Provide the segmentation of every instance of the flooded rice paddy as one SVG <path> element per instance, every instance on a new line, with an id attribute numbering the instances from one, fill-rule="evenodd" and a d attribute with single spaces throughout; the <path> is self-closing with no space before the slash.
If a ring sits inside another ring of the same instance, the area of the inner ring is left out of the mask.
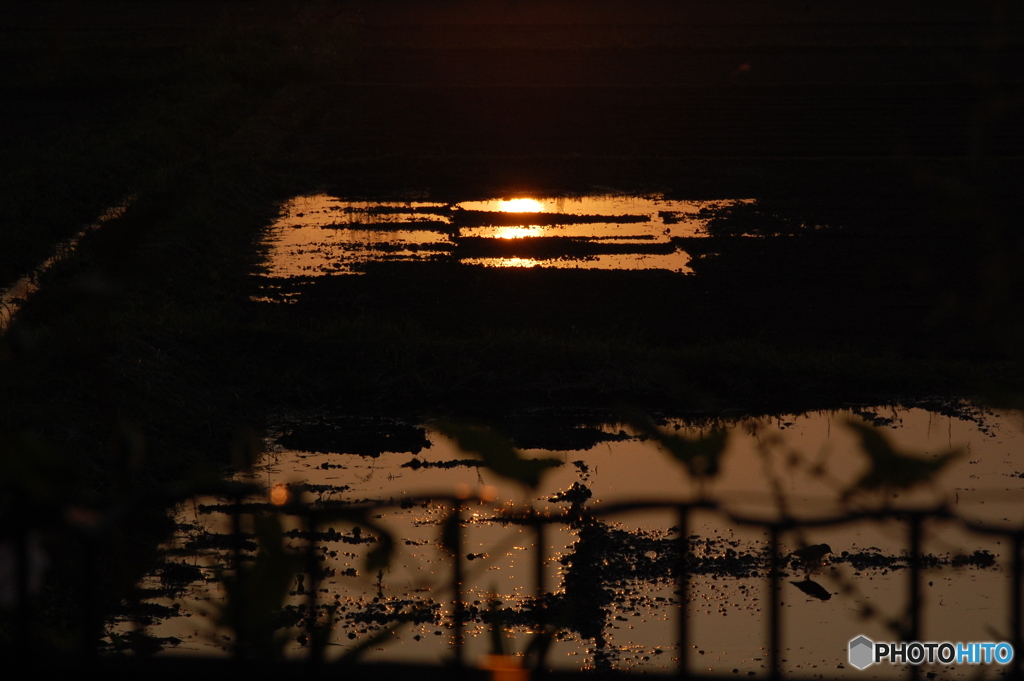
<path id="1" fill-rule="evenodd" d="M 454 203 L 349 201 L 326 195 L 296 197 L 283 206 L 283 216 L 270 228 L 265 273 L 269 278 L 314 277 L 337 274 L 361 274 L 366 263 L 435 260 L 455 260 L 466 265 L 489 267 L 533 267 L 630 270 L 654 269 L 690 274 L 690 256 L 682 249 L 682 239 L 705 236 L 706 209 L 733 204 L 737 201 L 676 201 L 657 196 L 588 196 L 573 198 L 517 198 L 468 201 Z"/>
<path id="2" fill-rule="evenodd" d="M 692 670 L 762 676 L 768 673 L 766 532 L 757 526 L 737 524 L 731 517 L 778 518 L 781 503 L 796 518 L 818 518 L 852 510 L 927 507 L 944 502 L 959 516 L 996 525 L 1024 524 L 1024 436 L 1019 414 L 960 411 L 959 416 L 885 407 L 732 422 L 720 473 L 701 490 L 678 463 L 623 425 L 580 414 L 556 425 L 539 415 L 524 416 L 511 426 L 511 437 L 525 455 L 558 459 L 534 492 L 499 477 L 435 430 L 400 421 L 320 415 L 285 419 L 252 476 L 271 489 L 286 483 L 308 503 L 395 501 L 372 520 L 396 537 L 397 551 L 386 570 L 366 570 L 365 555 L 380 543 L 370 528 L 342 522 L 311 535 L 285 517 L 285 545 L 300 552 L 313 540 L 322 575 L 319 599 L 332 623 L 328 657 L 341 655 L 401 619 L 405 623 L 368 648 L 365 659 L 436 663 L 450 658 L 452 641 L 451 558 L 440 546 L 441 527 L 449 508 L 445 502 L 401 501 L 414 495 L 472 494 L 494 500 L 467 503 L 460 554 L 464 569 L 466 660 L 472 664 L 491 649 L 491 620 L 500 620 L 512 651 L 523 651 L 543 611 L 561 624 L 546 660 L 551 667 L 664 671 L 676 665 L 676 516 L 666 511 L 644 511 L 548 526 L 544 552 L 545 602 L 535 602 L 533 530 L 510 519 L 527 507 L 559 512 L 639 499 L 693 500 L 700 493 L 721 503 L 721 509 L 698 513 L 690 525 L 690 665 Z M 819 567 L 806 568 L 787 556 L 782 581 L 783 671 L 796 676 L 834 675 L 847 668 L 846 643 L 861 633 L 876 641 L 896 639 L 887 623 L 902 618 L 908 600 L 908 529 L 898 522 L 859 521 L 851 525 L 783 535 L 784 553 L 825 542 L 833 551 Z M 232 632 L 216 628 L 209 616 L 224 597 L 215 576 L 231 561 L 229 500 L 209 498 L 185 503 L 177 513 L 178 530 L 161 566 L 144 584 L 154 613 L 147 633 L 169 639 L 168 652 L 227 654 Z M 980 641 L 1009 636 L 1009 547 L 998 537 L 974 534 L 954 523 L 932 520 L 924 525 L 923 640 Z M 955 448 L 960 454 L 929 483 L 904 491 L 845 494 L 869 467 L 849 421 L 875 423 L 898 449 L 929 460 Z M 295 579 L 282 615 L 288 655 L 302 655 L 306 581 Z M 976 676 L 977 668 L 929 666 L 926 670 L 950 677 Z M 874 665 L 861 675 L 890 678 L 904 672 L 900 666 Z M 669 420 L 667 431 L 695 435 L 701 428 Z M 241 547 L 250 556 L 257 546 L 250 536 Z"/>

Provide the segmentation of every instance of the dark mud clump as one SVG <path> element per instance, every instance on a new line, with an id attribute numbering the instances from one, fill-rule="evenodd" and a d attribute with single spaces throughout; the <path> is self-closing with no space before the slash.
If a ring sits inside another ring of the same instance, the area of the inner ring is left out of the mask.
<path id="1" fill-rule="evenodd" d="M 827 230 L 834 231 L 836 227 L 800 217 L 790 211 L 767 205 L 763 200 L 749 203 L 738 203 L 701 209 L 700 216 L 707 220 L 706 229 L 712 236 L 762 236 L 767 237 L 794 236 Z"/>
<path id="2" fill-rule="evenodd" d="M 579 482 L 575 482 L 571 487 L 550 497 L 549 501 L 555 503 L 567 502 L 577 506 L 581 505 L 591 498 L 593 494 L 589 488 Z"/>
<path id="3" fill-rule="evenodd" d="M 215 550 L 233 550 L 237 549 L 250 552 L 257 550 L 258 546 L 254 540 L 255 535 L 245 533 L 237 535 L 214 533 L 203 533 L 194 537 L 185 544 L 185 548 L 192 551 Z"/>
<path id="4" fill-rule="evenodd" d="M 361 544 L 372 543 L 377 541 L 376 537 L 369 535 L 363 535 L 359 528 L 355 528 L 352 534 L 347 534 L 341 533 L 333 528 L 328 528 L 327 530 L 321 531 L 314 531 L 290 530 L 284 533 L 285 537 L 316 541 L 339 542 L 350 544 Z"/>
<path id="5" fill-rule="evenodd" d="M 428 461 L 417 458 L 414 458 L 407 462 L 401 465 L 401 467 L 416 470 L 423 468 L 432 468 L 449 469 L 459 467 L 478 467 L 483 466 L 483 461 L 475 459 L 468 459 L 441 461 Z"/>
<path id="6" fill-rule="evenodd" d="M 568 414 L 555 412 L 544 418 L 535 416 L 506 419 L 501 423 L 515 446 L 521 449 L 543 449 L 551 451 L 583 451 L 588 450 L 601 443 L 629 440 L 632 436 L 621 430 L 615 433 L 610 433 L 592 425 L 579 423 L 588 415 L 584 414 Z M 607 415 L 602 419 L 607 421 Z"/>
<path id="7" fill-rule="evenodd" d="M 573 466 L 577 468 L 581 479 L 585 482 L 589 480 L 590 469 L 588 465 L 585 461 L 581 460 L 577 460 L 571 462 Z"/>
<path id="8" fill-rule="evenodd" d="M 330 485 L 322 484 L 303 483 L 293 486 L 298 491 L 307 491 L 311 493 L 323 496 L 343 492 L 350 489 L 350 485 Z"/>
<path id="9" fill-rule="evenodd" d="M 136 622 L 149 626 L 157 620 L 177 615 L 181 612 L 181 606 L 176 603 L 170 606 L 154 603 L 122 603 L 115 612 L 115 615 L 125 618 L 129 617 Z"/>
<path id="10" fill-rule="evenodd" d="M 885 554 L 879 549 L 872 547 L 861 551 L 855 552 L 843 551 L 840 555 L 833 558 L 831 563 L 847 563 L 859 573 L 866 570 L 885 571 L 906 569 L 910 566 L 910 558 L 907 554 L 895 555 Z M 925 567 L 936 568 L 947 566 L 956 567 L 972 566 L 981 569 L 993 568 L 996 564 L 995 557 L 987 551 L 979 550 L 969 555 L 948 555 L 922 554 L 919 558 L 920 564 Z"/>
<path id="11" fill-rule="evenodd" d="M 312 452 L 349 454 L 376 457 L 385 452 L 417 454 L 430 445 L 423 428 L 384 418 L 335 417 L 310 423 L 292 424 L 278 440 L 279 444 L 289 449 Z"/>
<path id="12" fill-rule="evenodd" d="M 885 427 L 893 427 L 898 425 L 895 418 L 883 416 L 875 412 L 864 409 L 854 409 L 853 413 L 866 421 L 876 428 Z"/>
<path id="13" fill-rule="evenodd" d="M 202 569 L 198 566 L 185 563 L 181 563 L 170 561 L 166 561 L 158 568 L 158 572 L 161 582 L 168 587 L 176 587 L 188 584 L 202 580 L 204 576 Z"/>
<path id="14" fill-rule="evenodd" d="M 123 633 L 112 634 L 110 643 L 107 647 L 110 651 L 120 653 L 132 653 L 139 656 L 149 656 L 162 651 L 169 647 L 176 647 L 182 643 L 182 639 L 175 637 L 154 637 L 141 630 L 130 630 Z"/>
<path id="15" fill-rule="evenodd" d="M 985 569 L 995 567 L 995 556 L 988 552 L 979 550 L 970 555 L 959 555 L 955 556 L 950 560 L 950 564 L 954 567 L 960 567 L 971 566 Z"/>

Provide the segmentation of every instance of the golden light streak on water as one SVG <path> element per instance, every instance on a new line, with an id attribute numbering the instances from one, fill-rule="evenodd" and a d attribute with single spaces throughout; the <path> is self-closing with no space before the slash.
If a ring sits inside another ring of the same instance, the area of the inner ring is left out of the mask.
<path id="1" fill-rule="evenodd" d="M 545 208 L 544 204 L 534 199 L 526 198 L 515 198 L 517 199 L 503 200 L 498 201 L 497 210 L 503 212 L 515 212 L 530 213 L 543 212 Z"/>
<path id="2" fill-rule="evenodd" d="M 540 237 L 545 235 L 545 229 L 540 226 L 517 226 L 513 227 L 499 227 L 493 235 L 494 238 L 509 239 L 518 239 L 530 237 Z"/>
<path id="3" fill-rule="evenodd" d="M 706 237 L 707 215 L 701 211 L 750 200 L 673 200 L 659 195 L 641 196 L 607 195 L 568 197 L 494 199 L 450 203 L 417 201 L 385 202 L 351 201 L 322 194 L 296 197 L 282 205 L 282 216 L 270 226 L 264 243 L 268 251 L 263 272 L 269 280 L 362 274 L 364 265 L 374 262 L 420 262 L 454 260 L 464 264 L 491 267 L 540 267 L 579 269 L 636 270 L 660 269 L 681 274 L 693 273 L 683 241 L 673 245 L 669 252 L 647 253 L 642 252 L 583 255 L 573 244 L 612 244 L 620 249 L 628 245 L 672 245 L 674 240 Z M 564 238 L 563 251 L 542 257 L 462 256 L 459 247 L 465 237 L 481 240 L 509 241 L 549 237 Z M 268 290 L 267 296 L 253 296 L 253 300 L 269 302 L 296 302 Z M 545 214 L 544 225 L 530 224 L 537 213 Z M 267 281 L 270 290 L 279 285 Z"/>

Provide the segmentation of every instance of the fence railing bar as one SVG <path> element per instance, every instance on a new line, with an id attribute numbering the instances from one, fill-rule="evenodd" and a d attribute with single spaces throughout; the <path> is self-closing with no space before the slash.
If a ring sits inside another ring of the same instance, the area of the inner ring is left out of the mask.
<path id="1" fill-rule="evenodd" d="M 689 674 L 688 658 L 689 652 L 689 619 L 688 614 L 689 592 L 689 573 L 690 567 L 688 558 L 689 552 L 689 506 L 682 505 L 677 507 L 678 545 L 678 555 L 676 567 L 676 581 L 678 597 L 677 622 L 678 674 L 681 678 L 687 678 Z"/>
<path id="2" fill-rule="evenodd" d="M 769 531 L 769 550 L 770 562 L 768 574 L 769 588 L 769 637 L 770 675 L 773 680 L 781 678 L 781 647 L 780 576 L 779 537 L 780 529 L 778 525 L 772 524 Z"/>
<path id="3" fill-rule="evenodd" d="M 316 533 L 319 529 L 315 514 L 308 514 L 306 518 L 305 527 L 309 537 L 307 541 L 305 553 L 305 566 L 308 578 L 307 613 L 306 627 L 307 645 L 311 646 L 308 661 L 314 667 L 322 663 L 324 654 L 322 638 L 318 630 L 317 621 L 318 594 L 319 588 L 319 572 L 315 550 L 316 546 L 315 539 Z"/>
<path id="4" fill-rule="evenodd" d="M 535 590 L 535 610 L 538 624 L 543 632 L 549 625 L 549 620 L 546 575 L 546 530 L 547 524 L 544 518 L 535 517 L 533 525 L 535 544 L 534 552 Z M 537 672 L 544 673 L 549 645 L 542 644 L 538 646 L 534 667 Z"/>
<path id="5" fill-rule="evenodd" d="M 239 596 L 244 593 L 242 559 L 242 532 L 241 515 L 243 499 L 242 493 L 239 491 L 235 493 L 231 516 L 233 537 L 232 546 L 232 563 L 234 571 L 235 589 Z M 238 633 L 241 629 L 240 623 L 234 622 L 234 628 L 236 636 L 233 654 L 238 661 L 244 658 L 243 642 L 238 639 Z M 240 608 L 234 608 L 234 617 L 240 617 Z"/>
<path id="6" fill-rule="evenodd" d="M 1022 648 L 1024 644 L 1024 621 L 1022 621 L 1022 590 L 1024 590 L 1024 562 L 1022 562 L 1022 550 L 1024 543 L 1024 533 L 1018 531 L 1013 534 L 1012 541 L 1012 548 L 1013 552 L 1011 560 L 1013 582 L 1011 586 L 1011 620 L 1013 643 L 1015 653 L 1011 668 L 1011 677 L 1020 678 L 1021 672 L 1021 666 L 1020 657 L 1024 652 Z"/>
<path id="7" fill-rule="evenodd" d="M 799 528 L 819 528 L 898 518 L 909 524 L 909 572 L 910 586 L 906 634 L 911 641 L 920 639 L 922 609 L 921 574 L 923 566 L 922 533 L 925 520 L 939 519 L 980 534 L 1012 538 L 1011 628 L 1016 653 L 1010 673 L 1019 679 L 1021 666 L 1018 655 L 1024 652 L 1024 528 L 990 526 L 955 515 L 947 505 L 911 510 L 890 508 L 825 517 L 800 519 L 789 517 L 776 520 L 736 515 L 716 503 L 705 501 L 681 503 L 677 500 L 656 499 L 601 505 L 559 513 L 521 512 L 505 516 L 512 522 L 531 525 L 536 540 L 535 577 L 537 612 L 541 616 L 547 597 L 545 564 L 547 559 L 546 524 L 569 523 L 581 517 L 593 518 L 650 509 L 675 509 L 679 523 L 677 575 L 679 602 L 677 611 L 678 675 L 687 678 L 689 644 L 688 595 L 691 584 L 688 561 L 690 515 L 694 509 L 712 510 L 734 524 L 769 530 L 768 610 L 770 678 L 782 678 L 782 654 L 781 579 L 784 562 L 779 547 L 782 533 Z M 305 557 L 309 582 L 307 631 L 313 646 L 310 659 L 322 662 L 324 651 L 316 649 L 321 638 L 317 632 L 318 568 L 313 537 L 321 520 L 336 517 L 340 509 L 348 515 L 426 502 L 447 502 L 451 504 L 453 529 L 450 535 L 453 553 L 452 578 L 452 616 L 454 663 L 461 670 L 465 665 L 465 617 L 462 517 L 466 498 L 443 494 L 425 494 L 361 504 L 320 504 L 314 509 L 295 504 L 278 511 L 306 518 L 310 538 Z M 223 495 L 234 502 L 218 512 L 229 513 L 235 540 L 232 544 L 236 588 L 241 594 L 243 575 L 242 524 L 243 502 L 251 488 L 238 486 Z M 28 578 L 30 566 L 28 537 L 16 533 L 18 607 L 30 607 Z M 103 631 L 103 621 L 90 616 L 89 653 L 96 654 Z M 92 582 L 99 580 L 98 552 L 90 541 Z M 909 664 L 911 679 L 919 675 L 919 666 Z M 244 646 L 235 645 L 235 657 L 245 656 Z M 99 608 L 87 601 L 87 611 L 99 613 Z"/>
<path id="8" fill-rule="evenodd" d="M 857 511 L 834 516 L 811 518 L 798 518 L 788 517 L 780 519 L 746 516 L 733 513 L 722 505 L 711 501 L 699 501 L 682 504 L 691 509 L 705 509 L 719 513 L 727 520 L 738 525 L 763 528 L 774 524 L 784 531 L 801 528 L 822 528 L 845 525 L 863 521 L 907 518 L 908 513 L 916 513 L 928 518 L 948 521 L 975 532 L 995 536 L 1010 537 L 1016 528 L 993 526 L 959 517 L 945 504 L 929 508 L 907 509 L 889 508 L 866 511 Z M 642 501 L 601 504 L 579 511 L 548 514 L 539 513 L 535 515 L 546 523 L 567 523 L 577 518 L 580 514 L 590 517 L 600 517 L 643 510 L 676 509 L 681 505 L 677 499 L 666 498 Z M 381 500 L 373 503 L 350 504 L 343 502 L 321 502 L 320 507 L 328 515 L 332 509 L 343 509 L 352 513 L 407 507 L 411 504 L 432 503 L 449 503 L 455 498 L 449 493 L 431 494 L 427 493 L 396 499 Z M 525 521 L 527 517 L 520 514 L 508 517 Z M 301 514 L 301 511 L 281 509 L 284 513 Z"/>
<path id="9" fill-rule="evenodd" d="M 909 516 L 909 594 L 909 629 L 907 639 L 911 641 L 919 641 L 921 633 L 921 572 L 922 554 L 921 547 L 923 515 L 915 513 Z M 908 665 L 910 678 L 913 680 L 918 678 L 920 673 L 920 666 L 916 664 Z"/>
<path id="10" fill-rule="evenodd" d="M 533 526 L 535 542 L 535 549 L 534 553 L 535 561 L 534 565 L 535 593 L 535 599 L 538 612 L 546 596 L 546 577 L 545 573 L 546 555 L 546 524 L 543 519 L 538 517 L 534 519 Z"/>
<path id="11" fill-rule="evenodd" d="M 462 547 L 462 529 L 461 525 L 463 501 L 459 498 L 452 498 L 452 520 L 454 530 L 451 535 L 453 556 L 452 583 L 453 611 L 454 663 L 460 670 L 465 664 L 463 646 L 464 642 L 463 619 L 463 584 Z"/>

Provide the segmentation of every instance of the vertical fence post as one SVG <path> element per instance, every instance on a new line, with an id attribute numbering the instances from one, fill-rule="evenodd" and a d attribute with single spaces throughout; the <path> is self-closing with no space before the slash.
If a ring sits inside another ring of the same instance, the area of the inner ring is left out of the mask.
<path id="1" fill-rule="evenodd" d="M 678 598 L 677 619 L 677 647 L 679 655 L 677 669 L 678 675 L 682 678 L 688 677 L 689 631 L 688 613 L 689 577 L 690 564 L 688 559 L 689 549 L 689 506 L 681 505 L 676 508 L 677 513 L 678 539 L 678 554 L 676 566 L 676 581 Z"/>
<path id="2" fill-rule="evenodd" d="M 305 556 L 305 569 L 308 576 L 309 586 L 307 601 L 307 641 L 310 646 L 309 662 L 313 666 L 317 666 L 323 662 L 323 652 L 322 638 L 317 626 L 317 616 L 319 581 L 319 572 L 315 550 L 316 546 L 315 535 L 319 527 L 314 511 L 303 507 L 301 516 L 308 535 Z"/>
<path id="3" fill-rule="evenodd" d="M 533 523 L 535 544 L 535 557 L 534 570 L 535 576 L 535 608 L 537 612 L 538 620 L 540 619 L 542 605 L 546 598 L 546 579 L 545 574 L 546 552 L 546 526 L 544 520 L 538 516 L 535 510 Z M 545 624 L 545 622 L 539 621 L 539 624 Z"/>
<path id="4" fill-rule="evenodd" d="M 539 516 L 535 509 L 534 516 L 535 562 L 534 566 L 535 574 L 535 616 L 542 631 L 548 625 L 547 610 L 547 600 L 545 566 L 546 562 L 546 524 L 545 519 Z M 539 673 L 543 673 L 548 645 L 538 646 L 535 668 Z"/>
<path id="5" fill-rule="evenodd" d="M 1013 553 L 1011 563 L 1012 567 L 1011 604 L 1012 629 L 1014 652 L 1011 673 L 1012 678 L 1019 678 L 1021 670 L 1020 658 L 1024 636 L 1022 630 L 1022 592 L 1024 576 L 1024 565 L 1021 558 L 1024 535 L 1020 530 L 1013 534 Z"/>
<path id="6" fill-rule="evenodd" d="M 453 602 L 453 625 L 455 665 L 460 668 L 464 666 L 463 635 L 463 573 L 461 556 L 462 552 L 462 529 L 461 525 L 462 499 L 455 498 L 452 505 L 452 519 L 454 530 L 451 538 L 454 555 L 453 562 L 453 580 L 452 584 Z"/>
<path id="7" fill-rule="evenodd" d="M 921 595 L 920 591 L 921 545 L 921 535 L 923 516 L 918 513 L 912 513 L 909 520 L 910 524 L 910 576 L 909 593 L 910 625 L 908 636 L 909 640 L 914 641 L 920 640 Z M 909 664 L 909 675 L 912 680 L 918 678 L 920 669 L 919 665 Z"/>
<path id="8" fill-rule="evenodd" d="M 769 552 L 769 621 L 770 675 L 772 679 L 781 679 L 781 649 L 780 574 L 779 545 L 779 527 L 773 523 L 770 527 Z"/>
<path id="9" fill-rule="evenodd" d="M 240 617 L 241 601 L 243 597 L 242 542 L 241 507 L 243 502 L 241 491 L 235 491 L 232 513 L 232 536 L 233 564 L 235 575 L 234 584 L 236 592 L 233 597 L 239 601 L 233 609 L 235 619 Z M 245 642 L 239 640 L 239 632 L 243 629 L 239 621 L 229 623 L 235 631 L 235 643 L 233 651 L 233 655 L 236 660 L 241 660 L 245 654 L 242 648 Z"/>

